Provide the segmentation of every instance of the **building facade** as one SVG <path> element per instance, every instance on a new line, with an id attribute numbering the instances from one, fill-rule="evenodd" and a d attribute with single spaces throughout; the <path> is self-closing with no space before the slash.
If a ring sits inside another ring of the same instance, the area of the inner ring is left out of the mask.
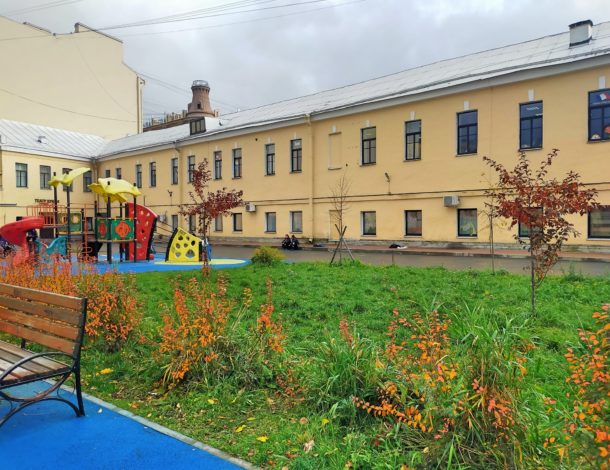
<path id="1" fill-rule="evenodd" d="M 496 177 L 482 159 L 486 155 L 511 168 L 522 150 L 535 165 L 555 147 L 561 151 L 551 170 L 558 178 L 575 169 L 585 184 L 598 190 L 601 208 L 586 216 L 571 218 L 581 236 L 568 242 L 574 248 L 610 250 L 610 180 L 606 178 L 610 148 L 610 22 L 594 26 L 589 21 L 573 25 L 569 32 L 402 72 L 398 74 L 218 118 L 206 117 L 202 127 L 185 125 L 105 142 L 91 160 L 98 177 L 119 175 L 140 185 L 144 203 L 169 223 L 192 229 L 178 214 L 180 204 L 188 203 L 189 170 L 206 158 L 213 175 L 210 190 L 224 187 L 243 190 L 247 204 L 214 224 L 212 236 L 219 239 L 243 239 L 275 242 L 289 232 L 308 240 L 333 240 L 337 235 L 333 197 L 341 180 L 347 181 L 346 237 L 354 242 L 385 244 L 395 242 L 436 246 L 478 246 L 488 243 L 489 225 L 485 213 L 485 191 Z M 513 246 L 516 235 L 527 236 L 525 227 L 506 228 L 495 228 L 495 242 Z"/>

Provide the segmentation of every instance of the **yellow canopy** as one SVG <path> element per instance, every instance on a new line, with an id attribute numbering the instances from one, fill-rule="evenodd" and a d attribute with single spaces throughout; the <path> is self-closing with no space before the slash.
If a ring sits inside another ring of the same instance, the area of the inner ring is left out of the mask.
<path id="1" fill-rule="evenodd" d="M 124 203 L 128 200 L 120 194 L 112 195 L 105 192 L 103 185 L 97 183 L 93 183 L 88 186 L 93 192 L 105 198 L 110 198 L 111 202 L 115 202 Z"/>
<path id="2" fill-rule="evenodd" d="M 90 171 L 90 168 L 85 167 L 81 167 L 73 170 L 66 174 L 62 174 L 61 176 L 54 176 L 50 179 L 49 184 L 51 186 L 56 187 L 60 184 L 65 186 L 69 186 L 73 181 L 77 177 L 81 175 Z"/>
<path id="3" fill-rule="evenodd" d="M 137 187 L 125 180 L 113 178 L 109 177 L 110 178 L 98 178 L 98 183 L 93 183 L 88 186 L 94 192 L 106 198 L 110 198 L 111 202 L 126 202 L 127 198 L 124 196 L 128 194 L 136 197 L 141 195 L 141 193 Z"/>

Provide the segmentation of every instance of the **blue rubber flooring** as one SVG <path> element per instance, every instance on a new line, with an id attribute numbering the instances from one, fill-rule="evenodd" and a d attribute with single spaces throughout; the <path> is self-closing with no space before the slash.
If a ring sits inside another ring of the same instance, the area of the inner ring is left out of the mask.
<path id="1" fill-rule="evenodd" d="M 206 469 L 231 470 L 241 468 L 209 453 L 149 428 L 129 418 L 86 400 L 85 405 L 86 417 L 77 418 L 71 407 L 59 402 L 45 402 L 33 405 L 10 418 L 0 429 L 0 469 L 14 470 L 77 469 L 85 470 L 194 469 Z M 8 404 L 0 399 L 0 415 L 4 415 L 8 409 Z M 39 390 L 42 384 L 26 385 L 27 391 Z M 63 396 L 71 396 L 68 392 L 62 391 Z"/>
<path id="2" fill-rule="evenodd" d="M 105 255 L 100 254 L 99 261 L 96 265 L 97 272 L 103 273 L 109 270 L 115 270 L 122 273 L 164 272 L 173 271 L 201 270 L 202 263 L 164 263 L 164 255 L 159 254 L 155 255 L 155 260 L 133 262 L 127 261 L 119 262 L 119 254 L 113 254 L 113 262 L 109 264 Z M 212 259 L 211 269 L 226 269 L 242 267 L 251 263 L 251 260 L 239 259 L 220 259 Z"/>

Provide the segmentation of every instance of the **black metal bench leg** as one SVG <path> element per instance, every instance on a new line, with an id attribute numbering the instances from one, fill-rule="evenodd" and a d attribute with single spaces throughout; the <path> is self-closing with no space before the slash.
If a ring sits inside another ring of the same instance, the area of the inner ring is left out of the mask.
<path id="1" fill-rule="evenodd" d="M 75 382 L 77 401 L 78 402 L 79 416 L 83 416 L 85 415 L 85 411 L 84 406 L 82 395 L 81 386 L 80 367 L 77 367 L 75 371 Z"/>

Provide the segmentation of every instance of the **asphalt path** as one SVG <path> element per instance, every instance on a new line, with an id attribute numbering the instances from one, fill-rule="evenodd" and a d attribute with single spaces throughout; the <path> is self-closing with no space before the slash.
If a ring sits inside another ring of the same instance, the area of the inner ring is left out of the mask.
<path id="1" fill-rule="evenodd" d="M 354 257 L 363 263 L 375 265 L 391 265 L 421 267 L 436 267 L 440 266 L 453 270 L 464 270 L 468 269 L 485 270 L 491 270 L 491 261 L 490 257 L 472 256 L 467 256 L 408 254 L 397 250 L 396 252 L 353 252 Z M 563 274 L 572 271 L 576 273 L 591 276 L 610 276 L 610 262 L 598 261 L 586 261 L 560 260 L 551 271 L 555 274 Z M 301 251 L 284 251 L 288 262 L 305 262 L 309 261 L 330 262 L 333 252 L 321 251 L 299 250 Z M 529 260 L 519 258 L 496 258 L 495 263 L 496 269 L 519 274 L 529 274 Z M 255 248 L 249 247 L 217 246 L 213 248 L 213 257 L 248 259 L 251 258 Z M 348 256 L 344 252 L 344 259 Z"/>

